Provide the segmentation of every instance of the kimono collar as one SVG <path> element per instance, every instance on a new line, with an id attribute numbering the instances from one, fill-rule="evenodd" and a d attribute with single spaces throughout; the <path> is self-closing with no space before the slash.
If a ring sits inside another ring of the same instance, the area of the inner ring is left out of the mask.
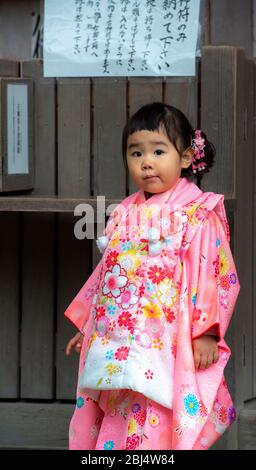
<path id="1" fill-rule="evenodd" d="M 188 204 L 192 202 L 202 195 L 203 193 L 198 187 L 195 183 L 189 181 L 185 178 L 179 177 L 177 181 L 173 187 L 168 190 L 161 193 L 156 193 L 152 195 L 149 199 L 146 199 L 144 191 L 141 189 L 133 196 L 135 196 L 133 204 L 157 204 L 161 205 L 166 203 L 170 204 L 175 207 L 179 206 L 183 206 Z"/>

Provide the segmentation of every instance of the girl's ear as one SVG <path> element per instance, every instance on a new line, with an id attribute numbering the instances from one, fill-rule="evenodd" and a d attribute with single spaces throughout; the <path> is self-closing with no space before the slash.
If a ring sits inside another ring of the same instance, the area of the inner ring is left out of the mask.
<path id="1" fill-rule="evenodd" d="M 193 157 L 195 152 L 193 151 L 195 150 L 190 147 L 188 147 L 183 153 L 181 159 L 181 167 L 184 168 L 188 168 L 192 163 Z"/>

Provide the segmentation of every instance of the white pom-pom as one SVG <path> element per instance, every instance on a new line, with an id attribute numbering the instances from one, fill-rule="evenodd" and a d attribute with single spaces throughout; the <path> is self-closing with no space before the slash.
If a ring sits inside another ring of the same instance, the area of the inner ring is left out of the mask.
<path id="1" fill-rule="evenodd" d="M 151 242 L 158 241 L 160 238 L 160 231 L 157 229 L 153 227 L 151 227 L 148 231 L 148 240 Z"/>
<path id="2" fill-rule="evenodd" d="M 160 241 L 156 241 L 158 242 L 149 243 L 149 255 L 154 256 L 155 256 L 161 253 L 162 249 L 162 243 Z"/>
<path id="3" fill-rule="evenodd" d="M 96 244 L 100 252 L 103 253 L 105 250 L 109 242 L 109 238 L 106 236 L 102 236 L 100 237 L 96 240 Z"/>

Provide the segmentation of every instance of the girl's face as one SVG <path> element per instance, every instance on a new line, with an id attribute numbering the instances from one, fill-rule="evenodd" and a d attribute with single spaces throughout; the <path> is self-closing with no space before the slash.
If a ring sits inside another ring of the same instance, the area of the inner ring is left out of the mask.
<path id="1" fill-rule="evenodd" d="M 181 156 L 179 154 L 168 138 L 166 132 L 162 127 L 157 131 L 153 131 L 143 130 L 135 132 L 128 137 L 127 146 L 127 162 L 129 171 L 132 178 L 136 185 L 141 189 L 150 193 L 160 193 L 172 188 L 180 176 L 182 168 L 188 168 L 192 162 L 194 150 L 189 147 Z"/>

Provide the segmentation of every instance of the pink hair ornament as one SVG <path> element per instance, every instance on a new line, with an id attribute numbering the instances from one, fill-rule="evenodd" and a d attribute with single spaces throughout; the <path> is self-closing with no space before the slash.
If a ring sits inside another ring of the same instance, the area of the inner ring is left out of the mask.
<path id="1" fill-rule="evenodd" d="M 192 167 L 193 173 L 204 170 L 206 166 L 205 162 L 199 161 L 204 157 L 205 157 L 204 149 L 205 145 L 205 140 L 202 136 L 201 134 L 201 130 L 195 130 L 194 133 L 194 137 L 192 140 L 191 146 L 195 151 L 192 162 Z"/>

